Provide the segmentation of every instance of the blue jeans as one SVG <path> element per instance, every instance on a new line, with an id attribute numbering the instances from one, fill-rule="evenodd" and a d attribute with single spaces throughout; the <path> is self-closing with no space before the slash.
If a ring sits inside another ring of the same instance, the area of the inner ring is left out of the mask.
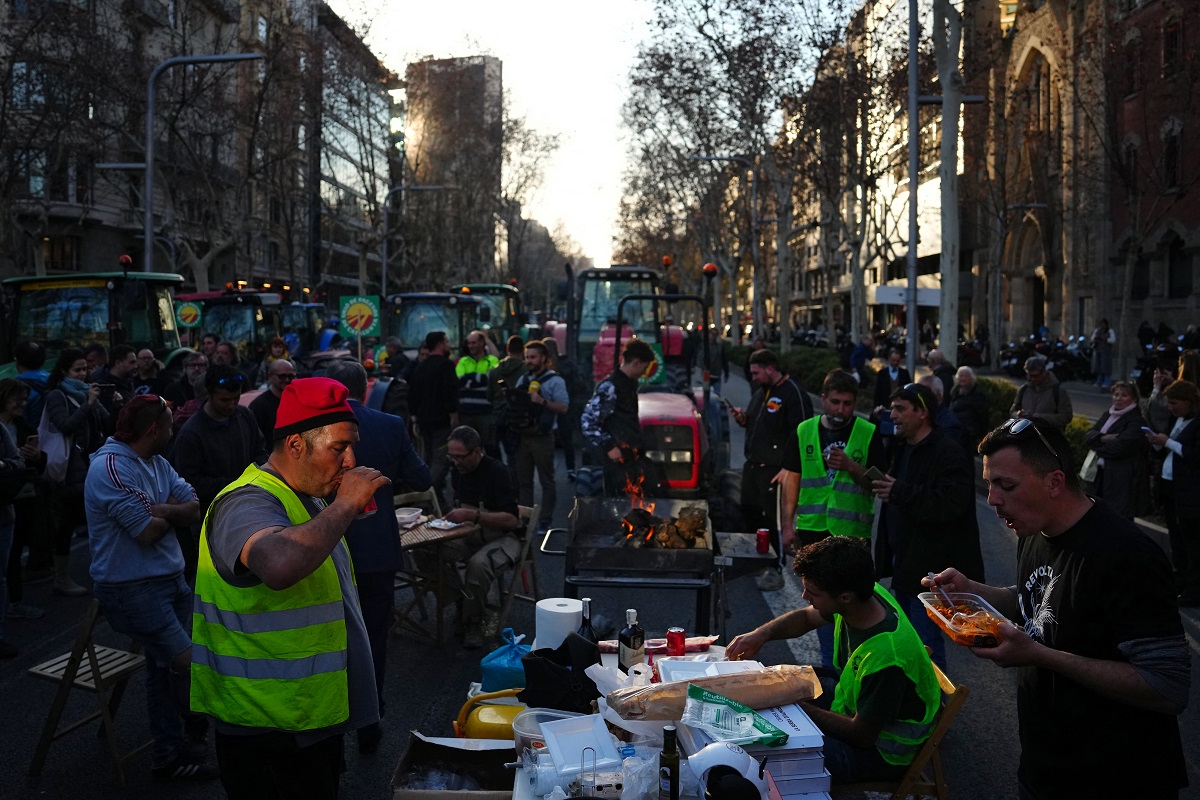
<path id="1" fill-rule="evenodd" d="M 11 507 L 5 508 L 0 506 L 0 641 L 5 641 L 5 620 L 8 604 L 7 569 L 9 556 L 13 541 L 15 522 Z"/>
<path id="2" fill-rule="evenodd" d="M 892 591 L 898 603 L 907 615 L 922 642 L 931 649 L 931 660 L 945 671 L 946 665 L 946 654 L 944 634 L 928 616 L 924 606 L 916 595 L 893 589 Z"/>
<path id="3" fill-rule="evenodd" d="M 152 767 L 168 766 L 183 750 L 185 743 L 183 719 L 189 708 L 189 674 L 174 670 L 174 658 L 191 647 L 192 593 L 181 574 L 172 576 L 123 584 L 95 584 L 93 591 L 102 606 L 111 628 L 142 643 L 147 661 L 146 676 L 147 711 L 151 733 L 154 740 Z"/>

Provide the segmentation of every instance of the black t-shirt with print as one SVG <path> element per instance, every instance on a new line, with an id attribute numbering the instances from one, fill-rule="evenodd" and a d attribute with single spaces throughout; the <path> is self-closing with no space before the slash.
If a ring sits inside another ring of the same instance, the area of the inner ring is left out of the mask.
<path id="1" fill-rule="evenodd" d="M 1032 535 L 1018 542 L 1018 588 L 1021 623 L 1030 636 L 1052 648 L 1089 658 L 1126 662 L 1118 647 L 1123 642 L 1181 636 L 1183 631 L 1173 593 L 1171 566 L 1161 549 L 1130 522 L 1099 500 L 1072 528 L 1055 537 Z M 1159 797 L 1187 783 L 1177 719 L 1171 715 L 1145 710 L 1103 696 L 1054 671 L 1025 666 L 1019 670 L 1018 705 L 1022 752 L 1018 778 L 1038 798 L 1083 797 Z"/>
<path id="2" fill-rule="evenodd" d="M 466 474 L 462 474 L 452 469 L 452 484 L 459 505 L 478 508 L 494 512 L 507 512 L 517 516 L 518 512 L 517 497 L 506 468 L 498 461 L 491 456 L 483 455 L 476 469 Z"/>
<path id="3" fill-rule="evenodd" d="M 746 461 L 774 467 L 780 467 L 799 473 L 802 468 L 796 431 L 797 426 L 813 414 L 812 400 L 793 378 L 785 375 L 780 382 L 771 387 L 757 387 L 746 411 L 747 426 L 744 449 Z"/>

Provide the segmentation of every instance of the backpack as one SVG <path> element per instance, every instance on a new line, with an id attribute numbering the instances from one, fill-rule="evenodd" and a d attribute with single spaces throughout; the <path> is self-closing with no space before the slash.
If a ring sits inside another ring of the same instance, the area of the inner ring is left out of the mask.
<path id="1" fill-rule="evenodd" d="M 45 380 L 25 375 L 18 375 L 17 379 L 29 386 L 29 393 L 27 403 L 22 415 L 33 429 L 39 426 L 45 402 L 47 387 Z"/>
<path id="2" fill-rule="evenodd" d="M 1055 383 L 1052 387 L 1052 395 L 1054 403 L 1054 409 L 1056 413 L 1059 411 L 1061 383 Z M 1023 400 L 1023 396 L 1028 384 L 1023 384 L 1019 389 L 1016 398 L 1016 406 L 1021 407 Z"/>
<path id="3" fill-rule="evenodd" d="M 554 411 L 533 404 L 528 386 L 531 382 L 530 376 L 524 374 L 518 381 L 516 387 L 507 389 L 505 393 L 506 406 L 504 418 L 506 426 L 509 430 L 518 434 L 544 434 L 552 431 L 555 417 Z M 553 377 L 562 377 L 552 370 L 547 370 L 539 379 L 539 383 L 545 383 Z"/>

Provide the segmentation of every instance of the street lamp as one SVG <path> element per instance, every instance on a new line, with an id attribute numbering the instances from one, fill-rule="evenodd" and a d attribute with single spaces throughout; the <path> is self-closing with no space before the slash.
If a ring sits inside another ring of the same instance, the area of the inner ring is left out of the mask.
<path id="1" fill-rule="evenodd" d="M 457 186 L 449 185 L 419 185 L 399 184 L 388 189 L 383 202 L 383 225 L 381 243 L 381 298 L 386 298 L 387 292 L 389 261 L 388 245 L 390 228 L 390 208 L 389 201 L 394 194 L 400 194 L 401 213 L 403 213 L 403 191 L 432 191 L 457 189 Z M 402 259 L 404 254 L 403 239 L 400 248 Z"/>
<path id="2" fill-rule="evenodd" d="M 757 170 L 754 163 L 746 157 L 737 156 L 693 155 L 688 158 L 689 161 L 703 161 L 716 162 L 729 161 L 742 164 L 751 171 L 751 268 L 752 278 L 757 278 L 758 248 L 758 226 L 759 222 L 757 208 Z M 758 313 L 760 301 L 757 280 L 754 280 L 755 295 L 752 306 L 756 336 L 761 336 L 763 322 Z M 734 326 L 738 329 L 737 339 L 740 344 L 742 339 L 741 328 L 737 316 L 736 295 L 737 297 L 736 279 L 732 279 L 731 294 L 734 302 L 731 308 Z"/>
<path id="3" fill-rule="evenodd" d="M 153 220 L 154 190 L 154 155 L 155 83 L 161 73 L 174 66 L 204 63 L 224 63 L 261 59 L 265 56 L 260 53 L 237 53 L 233 54 L 214 54 L 171 57 L 158 63 L 151 72 L 147 81 L 144 144 L 144 161 L 140 163 L 133 162 L 99 163 L 95 167 L 103 169 L 144 169 L 144 222 L 143 239 L 145 247 L 143 265 L 143 272 L 153 272 L 153 252 L 155 239 Z"/>

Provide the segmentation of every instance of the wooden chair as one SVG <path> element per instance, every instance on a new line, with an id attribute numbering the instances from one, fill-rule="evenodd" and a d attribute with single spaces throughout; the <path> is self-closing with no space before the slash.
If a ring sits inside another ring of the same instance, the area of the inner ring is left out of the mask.
<path id="1" fill-rule="evenodd" d="M 503 630 L 507 623 L 508 617 L 514 600 L 522 600 L 535 604 L 542 599 L 538 580 L 536 555 L 531 548 L 531 542 L 536 537 L 540 506 L 536 505 L 532 507 L 519 506 L 519 518 L 525 525 L 525 530 L 522 538 L 520 556 L 513 566 L 508 588 L 504 593 L 499 614 L 498 629 Z M 518 592 L 518 582 L 523 592 Z"/>
<path id="2" fill-rule="evenodd" d="M 30 675 L 57 683 L 58 688 L 29 769 L 29 776 L 40 776 L 51 742 L 60 738 L 97 719 L 101 720 L 101 733 L 106 740 L 109 755 L 113 762 L 118 785 L 125 787 L 123 762 L 150 745 L 149 741 L 129 752 L 121 754 L 113 719 L 117 711 L 128 679 L 146 665 L 145 657 L 140 654 L 141 644 L 134 641 L 129 652 L 96 645 L 92 640 L 93 629 L 101 611 L 100 602 L 94 599 L 89 606 L 71 651 L 58 657 L 29 669 Z M 96 696 L 97 710 L 59 730 L 59 723 L 72 689 L 87 690 Z"/>
<path id="3" fill-rule="evenodd" d="M 940 755 L 940 746 L 943 739 L 969 694 L 968 688 L 961 683 L 955 686 L 937 665 L 932 665 L 944 697 L 933 731 L 901 779 L 894 782 L 875 782 L 844 785 L 836 788 L 836 794 L 840 797 L 846 792 L 891 792 L 891 800 L 899 800 L 908 796 L 916 797 L 933 796 L 943 800 L 947 800 L 949 795 Z"/>

